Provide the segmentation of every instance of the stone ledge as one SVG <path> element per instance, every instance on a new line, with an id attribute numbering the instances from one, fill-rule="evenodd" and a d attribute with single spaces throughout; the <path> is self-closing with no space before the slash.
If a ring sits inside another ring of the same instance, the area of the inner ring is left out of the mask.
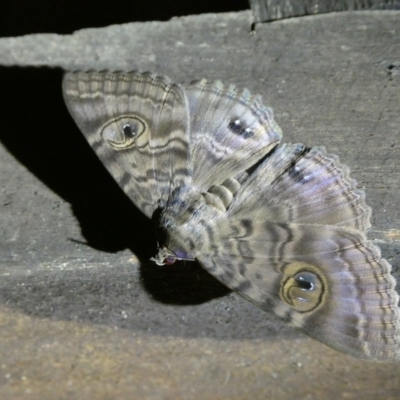
<path id="1" fill-rule="evenodd" d="M 3 124 L 0 134 L 0 256 L 0 315 L 3 366 L 0 372 L 1 393 L 6 398 L 38 399 L 57 398 L 161 398 L 165 399 L 228 398 L 281 399 L 312 396 L 339 398 L 344 392 L 350 398 L 396 398 L 400 386 L 395 377 L 398 366 L 368 363 L 334 352 L 294 331 L 227 291 L 198 267 L 162 269 L 138 263 L 153 254 L 152 228 L 130 203 L 101 166 L 70 119 L 61 99 L 61 69 L 129 69 L 152 70 L 182 82 L 201 77 L 235 83 L 263 95 L 265 103 L 273 107 L 286 141 L 325 146 L 351 168 L 374 210 L 372 238 L 378 240 L 385 257 L 395 266 L 395 274 L 399 276 L 400 250 L 399 166 L 400 76 L 395 72 L 399 61 L 398 42 L 399 11 L 327 14 L 258 25 L 252 33 L 250 12 L 194 16 L 174 19 L 166 23 L 150 22 L 83 30 L 69 36 L 39 35 L 0 39 L 0 64 L 4 66 L 45 66 L 59 69 L 0 68 Z"/>

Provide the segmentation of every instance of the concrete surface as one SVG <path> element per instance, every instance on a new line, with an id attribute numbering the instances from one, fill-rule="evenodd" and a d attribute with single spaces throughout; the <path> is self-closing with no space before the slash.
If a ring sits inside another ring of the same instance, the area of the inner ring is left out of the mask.
<path id="1" fill-rule="evenodd" d="M 364 10 L 400 10 L 400 2 L 393 0 L 338 0 L 334 1 L 330 0 L 256 0 L 249 0 L 253 14 L 255 22 L 260 22 L 275 21 L 280 19 L 325 13 L 345 11 Z"/>
<path id="2" fill-rule="evenodd" d="M 370 363 L 335 352 L 293 330 L 228 291 L 196 265 L 158 267 L 145 261 L 154 253 L 153 229 L 149 222 L 134 208 L 102 167 L 69 117 L 61 96 L 61 69 L 97 68 L 153 70 L 181 82 L 201 77 L 235 83 L 262 94 L 266 104 L 272 105 L 286 141 L 326 146 L 352 168 L 352 175 L 366 191 L 368 202 L 374 209 L 371 237 L 381 246 L 383 254 L 394 265 L 394 275 L 400 277 L 400 139 L 400 11 L 327 14 L 260 24 L 251 32 L 251 12 L 191 16 L 165 22 L 138 23 L 83 30 L 69 36 L 47 34 L 0 39 L 1 126 L 0 135 L 0 399 L 12 399 L 394 399 L 400 398 L 399 365 Z M 18 68 L 14 66 L 46 66 L 55 68 Z"/>

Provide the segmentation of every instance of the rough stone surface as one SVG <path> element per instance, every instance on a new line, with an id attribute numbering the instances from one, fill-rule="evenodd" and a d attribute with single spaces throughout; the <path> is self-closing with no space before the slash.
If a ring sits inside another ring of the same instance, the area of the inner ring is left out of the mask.
<path id="1" fill-rule="evenodd" d="M 276 0 L 249 0 L 251 7 L 256 22 L 274 21 L 280 19 L 333 12 L 361 10 L 387 10 L 391 9 L 396 10 L 400 10 L 400 3 L 395 0 L 341 0 L 337 1 L 327 0 Z"/>
<path id="2" fill-rule="evenodd" d="M 1 399 L 130 399 L 135 398 L 158 399 L 399 399 L 399 365 L 369 363 L 335 352 L 295 331 L 231 293 L 195 265 L 161 267 L 145 262 L 154 252 L 153 230 L 149 222 L 136 210 L 105 171 L 70 119 L 61 97 L 61 69 L 129 69 L 150 70 L 167 75 L 179 82 L 204 77 L 244 86 L 263 95 L 265 103 L 273 107 L 286 141 L 325 146 L 342 158 L 365 191 L 374 212 L 370 237 L 379 244 L 385 257 L 393 264 L 395 276 L 400 277 L 400 210 L 398 196 L 400 185 L 400 11 L 331 14 L 259 24 L 251 31 L 251 12 L 185 17 L 165 23 L 139 23 L 78 31 L 71 36 L 39 35 L 0 39 L 0 66 L 1 109 L 3 122 L 0 132 L 0 386 Z M 12 66 L 47 66 L 56 68 L 8 68 Z"/>

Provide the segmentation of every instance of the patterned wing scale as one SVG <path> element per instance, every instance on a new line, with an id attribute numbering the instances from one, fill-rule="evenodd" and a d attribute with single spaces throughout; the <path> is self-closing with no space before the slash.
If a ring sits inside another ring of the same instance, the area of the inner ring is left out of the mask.
<path id="1" fill-rule="evenodd" d="M 219 81 L 211 82 L 200 80 L 185 86 L 190 110 L 190 122 L 194 185 L 199 188 L 206 189 L 213 185 L 220 184 L 225 180 L 250 167 L 277 145 L 281 137 L 281 130 L 274 120 L 272 109 L 266 107 L 262 104 L 260 96 L 253 96 L 246 90 L 239 90 L 233 85 L 225 86 Z"/>
<path id="2" fill-rule="evenodd" d="M 198 258 L 201 264 L 220 281 L 265 311 L 273 312 L 284 321 L 299 328 L 312 337 L 338 350 L 363 358 L 378 360 L 400 360 L 400 318 L 397 293 L 394 289 L 395 281 L 391 275 L 391 267 L 380 255 L 379 249 L 368 242 L 363 234 L 349 228 L 329 226 L 264 223 L 255 223 L 246 219 L 223 224 L 217 234 L 220 245 L 207 254 L 199 254 Z"/>
<path id="3" fill-rule="evenodd" d="M 336 349 L 364 358 L 380 360 L 400 360 L 400 314 L 397 294 L 389 263 L 381 257 L 379 249 L 366 239 L 363 231 L 369 227 L 370 208 L 365 205 L 364 193 L 355 189 L 355 182 L 348 179 L 348 169 L 342 168 L 335 156 L 326 156 L 324 149 L 295 146 L 279 146 L 252 174 L 239 190 L 226 215 L 204 231 L 213 233 L 212 237 L 208 236 L 205 247 L 196 254 L 201 264 L 219 280 L 264 310 L 273 312 L 285 321 L 301 329 L 314 338 Z"/>
<path id="4" fill-rule="evenodd" d="M 155 209 L 164 205 L 175 187 L 189 184 L 191 175 L 189 156 L 188 138 L 189 120 L 187 101 L 182 86 L 170 83 L 170 79 L 149 73 L 76 72 L 65 74 L 63 84 L 64 99 L 73 118 L 103 163 L 121 187 L 139 209 L 150 218 Z"/>
<path id="5" fill-rule="evenodd" d="M 365 204 L 365 192 L 357 189 L 355 180 L 349 178 L 349 169 L 341 164 L 336 155 L 327 155 L 325 149 L 320 147 L 309 148 L 299 144 L 297 145 L 282 145 L 277 147 L 248 179 L 242 187 L 229 210 L 229 216 L 234 219 L 238 215 L 251 215 L 252 218 L 263 219 L 267 218 L 271 221 L 279 223 L 293 222 L 313 224 L 345 226 L 358 229 L 365 232 L 370 228 L 371 208 Z M 252 196 L 256 192 L 260 196 Z M 263 206 L 259 207 L 262 200 Z"/>
<path id="6" fill-rule="evenodd" d="M 171 263 L 179 259 L 196 259 L 221 282 L 264 310 L 273 312 L 280 318 L 333 348 L 367 359 L 380 360 L 400 360 L 400 310 L 391 267 L 365 235 L 370 226 L 370 208 L 366 205 L 364 193 L 349 176 L 349 171 L 334 155 L 327 155 L 323 147 L 308 148 L 302 145 L 278 145 L 282 133 L 273 119 L 272 110 L 263 106 L 260 97 L 230 85 L 202 80 L 183 86 L 171 83 L 169 79 L 148 73 L 77 72 L 66 74 L 63 83 L 64 97 L 70 113 L 101 160 L 134 203 L 150 218 L 156 209 L 162 209 L 158 223 L 164 241 L 154 259 L 158 264 Z"/>

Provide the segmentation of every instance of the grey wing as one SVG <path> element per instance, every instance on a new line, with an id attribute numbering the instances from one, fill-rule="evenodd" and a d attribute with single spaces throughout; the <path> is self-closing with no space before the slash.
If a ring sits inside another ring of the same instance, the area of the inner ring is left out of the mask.
<path id="1" fill-rule="evenodd" d="M 65 74 L 63 81 L 63 93 L 66 105 L 73 118 L 100 159 L 124 191 L 143 213 L 150 217 L 157 208 L 164 205 L 174 188 L 191 183 L 191 166 L 189 154 L 189 112 L 184 90 L 180 85 L 172 84 L 168 78 L 149 73 L 123 72 L 71 72 Z"/>
<path id="2" fill-rule="evenodd" d="M 276 146 L 273 151 L 246 180 L 235 197 L 229 211 L 230 218 L 234 218 L 238 215 L 250 215 L 254 218 L 265 219 L 267 215 L 269 220 L 278 223 L 294 222 L 299 223 L 345 226 L 365 232 L 370 228 L 371 209 L 365 202 L 365 192 L 356 188 L 356 180 L 350 178 L 348 167 L 341 164 L 336 155 L 327 154 L 325 148 L 321 147 L 310 148 L 300 144 L 292 145 L 285 145 Z"/>
<path id="3" fill-rule="evenodd" d="M 366 359 L 383 360 L 400 360 L 400 311 L 398 305 L 399 299 L 389 263 L 381 257 L 379 248 L 368 241 L 363 232 L 369 225 L 370 209 L 366 206 L 363 193 L 355 189 L 355 183 L 348 178 L 348 170 L 342 168 L 336 157 L 327 156 L 321 148 L 307 149 L 301 146 L 281 146 L 252 174 L 239 191 L 226 215 L 215 223 L 207 232 L 209 236 L 208 245 L 203 247 L 196 257 L 207 270 L 227 286 L 266 311 L 272 312 L 288 323 L 299 328 L 312 337 L 334 348 Z"/>
<path id="4" fill-rule="evenodd" d="M 220 81 L 212 81 L 200 80 L 191 83 L 185 87 L 189 105 L 190 113 L 191 148 L 193 163 L 193 183 L 198 188 L 207 190 L 210 186 L 219 184 L 252 166 L 279 143 L 281 136 L 281 131 L 274 119 L 272 109 L 264 106 L 260 96 L 252 96 L 248 90 L 239 90 L 233 85 L 224 86 Z"/>

